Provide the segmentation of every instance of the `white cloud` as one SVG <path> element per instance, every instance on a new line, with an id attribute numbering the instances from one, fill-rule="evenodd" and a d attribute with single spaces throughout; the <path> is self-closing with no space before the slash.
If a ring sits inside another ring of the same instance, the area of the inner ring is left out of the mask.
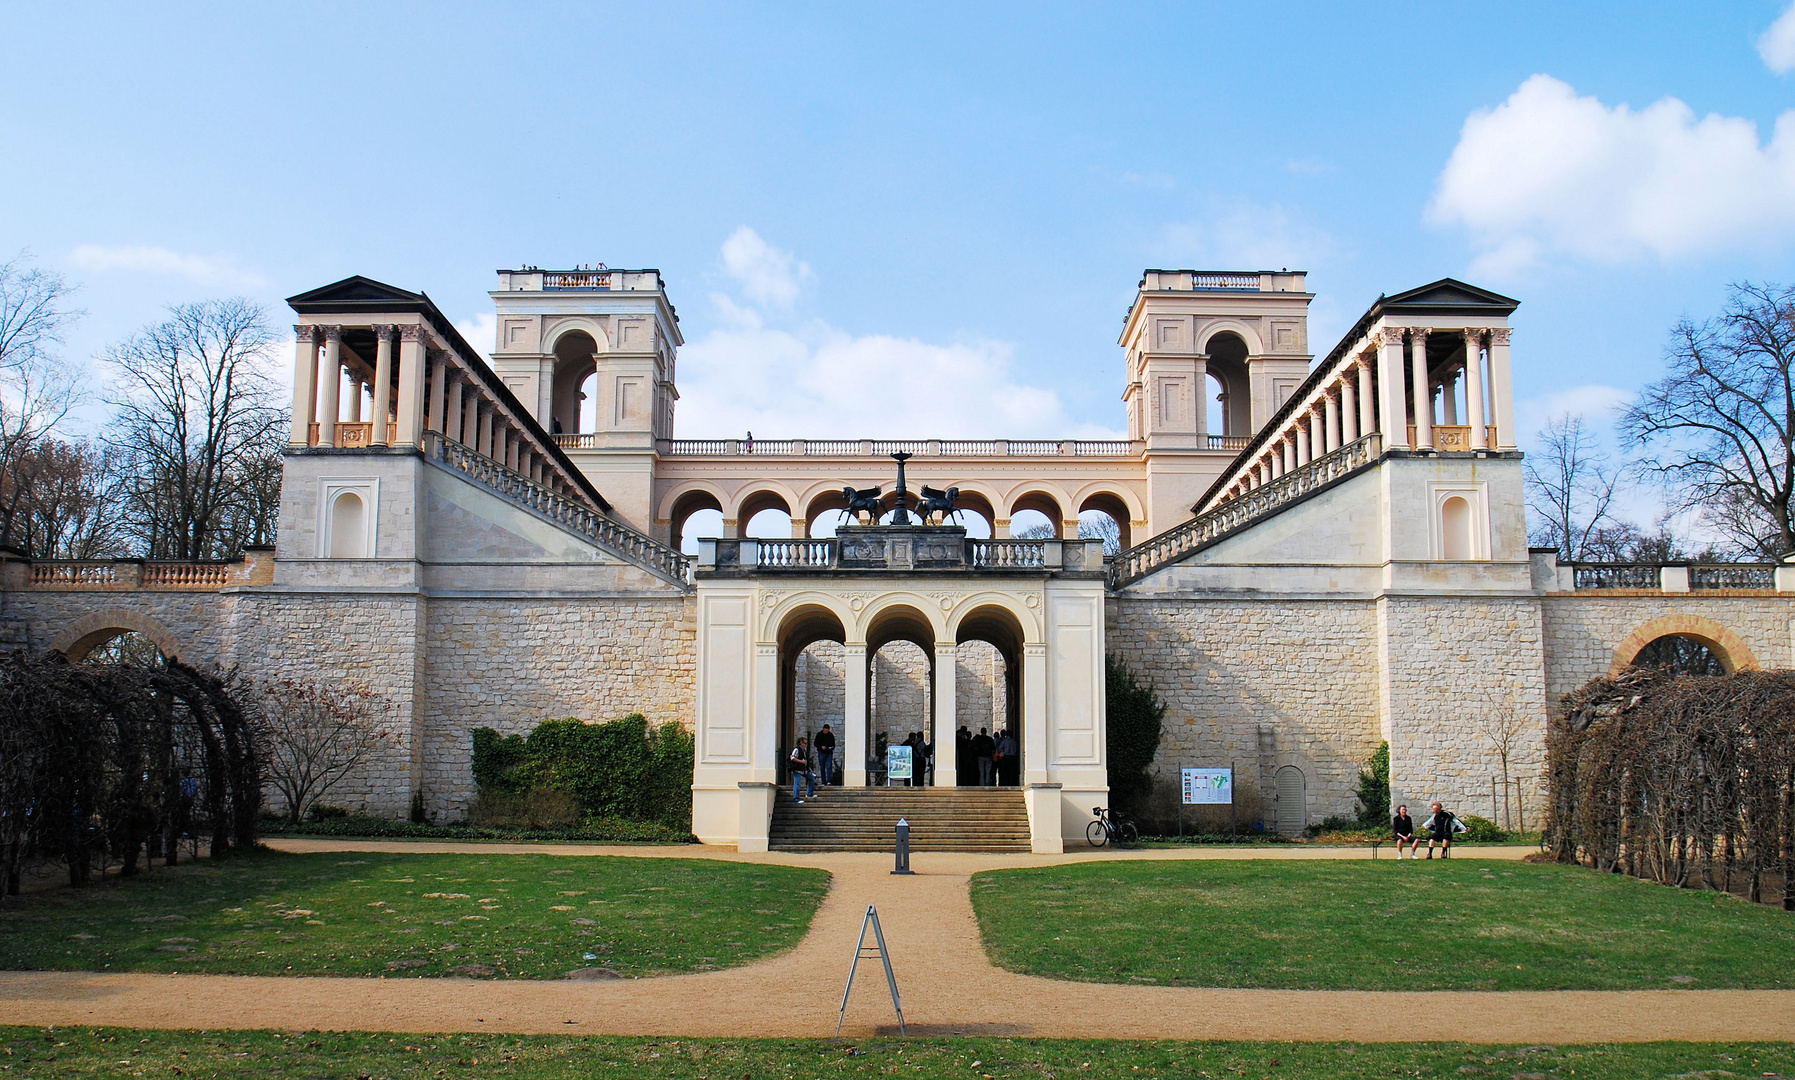
<path id="1" fill-rule="evenodd" d="M 1757 41 L 1758 52 L 1766 65 L 1774 74 L 1783 75 L 1795 69 L 1795 4 L 1788 8 Z"/>
<path id="2" fill-rule="evenodd" d="M 1769 143 L 1761 143 L 1754 122 L 1711 114 L 1700 118 L 1682 101 L 1669 97 L 1636 111 L 1625 105 L 1610 107 L 1550 76 L 1534 75 L 1500 106 L 1472 113 L 1441 176 L 1427 216 L 1436 223 L 1466 226 L 1481 252 L 1471 272 L 1489 277 L 1509 277 L 1556 253 L 1611 263 L 1649 256 L 1669 260 L 1795 237 L 1795 110 L 1781 115 Z"/>
<path id="3" fill-rule="evenodd" d="M 1056 392 L 1019 381 L 1014 372 L 1014 348 L 1009 343 L 983 339 L 938 343 L 880 334 L 853 335 L 817 319 L 797 324 L 757 312 L 729 295 L 711 296 L 717 326 L 681 349 L 678 430 L 685 437 L 734 437 L 751 430 L 761 438 L 958 438 L 1121 437 L 1116 431 L 1071 423 Z M 751 230 L 741 229 L 724 243 L 724 265 L 732 265 L 731 247 L 751 266 L 764 263 L 756 248 L 771 252 Z M 767 296 L 768 275 L 732 272 L 749 301 Z M 770 276 L 792 284 L 810 272 L 787 253 L 773 252 L 775 265 L 803 271 Z"/>
<path id="4" fill-rule="evenodd" d="M 76 268 L 93 272 L 128 271 L 187 278 L 202 285 L 250 288 L 259 288 L 269 284 L 263 276 L 240 266 L 234 256 L 222 255 L 209 256 L 178 252 L 156 246 L 108 246 L 84 243 L 69 255 L 69 263 Z"/>
<path id="5" fill-rule="evenodd" d="M 725 241 L 721 250 L 722 265 L 726 273 L 738 282 L 746 299 L 758 304 L 780 308 L 790 308 L 799 297 L 804 282 L 813 276 L 809 265 L 795 259 L 791 254 L 770 245 L 752 228 L 741 226 Z"/>
<path id="6" fill-rule="evenodd" d="M 1163 231 L 1159 247 L 1164 261 L 1200 269 L 1230 270 L 1309 269 L 1332 250 L 1332 239 L 1323 231 L 1294 220 L 1283 207 L 1273 204 L 1238 206 L 1201 221 L 1168 224 Z"/>
<path id="7" fill-rule="evenodd" d="M 462 336 L 483 358 L 488 360 L 497 340 L 496 323 L 496 313 L 478 313 L 471 319 L 464 319 L 456 322 L 455 327 Z"/>

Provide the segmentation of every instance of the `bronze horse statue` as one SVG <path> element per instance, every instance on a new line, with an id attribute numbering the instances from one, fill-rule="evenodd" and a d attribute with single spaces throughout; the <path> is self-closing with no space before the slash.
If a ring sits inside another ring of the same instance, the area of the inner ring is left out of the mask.
<path id="1" fill-rule="evenodd" d="M 842 493 L 846 504 L 844 508 L 849 521 L 857 521 L 862 513 L 868 514 L 875 525 L 881 512 L 881 501 L 882 487 L 857 490 L 851 487 L 845 487 Z"/>
<path id="2" fill-rule="evenodd" d="M 944 490 L 936 489 L 925 485 L 922 489 L 922 497 L 917 504 L 916 512 L 925 524 L 932 515 L 939 513 L 944 524 L 949 515 L 958 515 L 957 504 L 960 488 L 954 487 Z"/>

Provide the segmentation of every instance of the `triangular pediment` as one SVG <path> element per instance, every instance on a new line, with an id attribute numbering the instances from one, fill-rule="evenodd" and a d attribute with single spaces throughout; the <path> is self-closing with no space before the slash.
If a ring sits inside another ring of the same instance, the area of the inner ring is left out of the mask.
<path id="1" fill-rule="evenodd" d="M 1413 306 L 1420 307 L 1477 307 L 1494 308 L 1511 311 L 1518 307 L 1519 301 L 1452 278 L 1444 278 L 1435 282 L 1391 296 L 1385 297 L 1381 305 L 1387 310 L 1393 307 Z"/>
<path id="2" fill-rule="evenodd" d="M 288 303 L 296 307 L 300 305 L 314 305 L 388 303 L 396 305 L 414 305 L 426 301 L 422 294 L 407 291 L 360 275 L 356 275 L 289 298 Z"/>

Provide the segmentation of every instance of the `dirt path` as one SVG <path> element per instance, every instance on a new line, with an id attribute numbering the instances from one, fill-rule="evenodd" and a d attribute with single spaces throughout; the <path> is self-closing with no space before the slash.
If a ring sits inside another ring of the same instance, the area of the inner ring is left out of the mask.
<path id="1" fill-rule="evenodd" d="M 595 983 L 414 979 L 347 979 L 69 973 L 0 973 L 0 1023 L 41 1025 L 80 1023 L 165 1028 L 184 1027 L 730 1036 L 826 1036 L 833 1031 L 848 963 L 867 904 L 878 904 L 912 1034 L 1008 1034 L 1066 1037 L 1395 1041 L 1448 1038 L 1493 1043 L 1795 1039 L 1795 991 L 1723 991 L 1416 993 L 1188 989 L 1061 982 L 1004 972 L 989 964 L 979 943 L 969 895 L 969 877 L 979 870 L 1084 859 L 1216 857 L 1215 850 L 1033 856 L 918 855 L 916 877 L 892 877 L 884 855 L 789 856 L 702 852 L 707 857 L 825 867 L 835 876 L 808 936 L 792 952 L 736 970 L 633 981 Z M 843 1031 L 855 1037 L 896 1028 L 877 963 L 861 969 Z M 460 850 L 454 845 L 285 841 L 288 850 Z M 517 846 L 519 850 L 674 857 L 697 854 L 690 849 Z M 1449 1031 L 1421 1020 L 1442 1010 L 1466 1019 Z M 502 845 L 476 845 L 483 852 L 510 850 Z"/>

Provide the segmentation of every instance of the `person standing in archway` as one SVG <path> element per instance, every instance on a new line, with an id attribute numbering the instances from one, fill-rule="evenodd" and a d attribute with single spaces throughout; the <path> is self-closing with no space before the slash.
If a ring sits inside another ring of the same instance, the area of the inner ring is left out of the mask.
<path id="1" fill-rule="evenodd" d="M 816 798 L 816 773 L 812 766 L 811 754 L 807 739 L 799 736 L 788 758 L 788 769 L 792 778 L 794 803 L 803 804 L 806 798 Z M 808 788 L 805 798 L 800 796 L 800 785 L 807 782 Z"/>
<path id="2" fill-rule="evenodd" d="M 816 737 L 814 745 L 823 787 L 831 786 L 834 781 L 834 758 L 837 742 L 829 724 L 824 724 Z"/>
<path id="3" fill-rule="evenodd" d="M 997 774 L 997 783 L 1002 786 L 1019 786 L 1019 748 L 1016 740 L 1007 727 L 1001 731 L 996 743 L 994 760 Z"/>
<path id="4" fill-rule="evenodd" d="M 974 775 L 973 755 L 971 750 L 972 738 L 968 727 L 962 726 L 957 729 L 955 744 L 955 781 L 957 786 L 963 787 L 972 786 Z"/>
<path id="5" fill-rule="evenodd" d="M 977 786 L 994 786 L 994 766 L 995 742 L 987 733 L 985 728 L 981 727 L 978 734 L 972 741 L 972 751 L 977 763 L 978 779 Z"/>

